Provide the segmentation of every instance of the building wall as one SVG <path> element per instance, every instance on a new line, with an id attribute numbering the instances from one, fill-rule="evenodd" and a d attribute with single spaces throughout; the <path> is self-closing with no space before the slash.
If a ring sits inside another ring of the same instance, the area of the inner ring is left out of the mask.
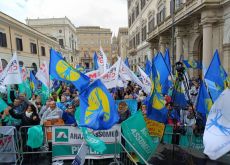
<path id="1" fill-rule="evenodd" d="M 63 55 L 67 57 L 67 61 L 69 61 L 74 67 L 78 62 L 78 55 L 77 38 L 76 31 L 75 27 L 67 17 L 63 17 L 65 18 L 54 18 L 34 19 L 27 19 L 26 21 L 28 25 L 41 32 L 53 38 L 54 38 L 58 43 L 60 39 L 63 39 L 63 43 L 62 48 L 66 49 L 64 50 L 69 50 Z M 73 58 L 73 62 L 72 60 Z"/>
<path id="2" fill-rule="evenodd" d="M 49 51 L 51 47 L 60 51 L 62 51 L 58 43 L 45 35 L 18 21 L 1 12 L 0 13 L 0 32 L 6 34 L 7 47 L 1 47 L 0 45 L 0 57 L 3 62 L 5 59 L 8 63 L 12 56 L 12 53 L 16 51 L 18 56 L 19 61 L 23 62 L 24 66 L 33 69 L 31 67 L 33 63 L 38 67 L 41 62 L 45 61 L 49 62 L 49 58 L 50 54 Z M 17 50 L 16 45 L 16 38 L 21 38 L 22 40 L 23 50 L 21 51 Z M 31 50 L 30 43 L 32 43 L 36 44 L 37 53 L 32 53 Z M 44 57 L 42 54 L 41 47 L 42 45 L 45 49 L 45 53 Z"/>
<path id="3" fill-rule="evenodd" d="M 128 35 L 128 28 L 119 28 L 117 40 L 118 40 L 118 55 L 124 59 L 128 56 L 128 45 L 129 47 L 128 42 L 129 44 Z"/>
<path id="4" fill-rule="evenodd" d="M 93 66 L 93 58 L 94 52 L 98 52 L 100 50 L 100 46 L 102 47 L 104 51 L 107 56 L 109 62 L 111 62 L 111 57 L 112 59 L 111 52 L 111 41 L 112 33 L 110 29 L 107 29 L 101 28 L 98 26 L 81 26 L 76 28 L 76 31 L 78 39 L 79 57 L 79 63 L 84 66 L 88 67 L 91 69 Z"/>

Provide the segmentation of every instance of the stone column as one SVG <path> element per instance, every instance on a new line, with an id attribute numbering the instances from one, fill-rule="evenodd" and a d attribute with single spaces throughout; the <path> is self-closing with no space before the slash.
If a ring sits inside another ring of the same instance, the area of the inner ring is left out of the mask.
<path id="1" fill-rule="evenodd" d="M 159 50 L 163 55 L 165 52 L 167 44 L 169 45 L 169 38 L 165 36 L 160 36 L 159 43 Z"/>
<path id="2" fill-rule="evenodd" d="M 212 45 L 213 41 L 212 37 L 213 39 L 213 32 L 212 23 L 204 23 L 203 26 L 203 63 L 207 69 L 211 61 L 213 54 L 213 50 Z"/>
<path id="3" fill-rule="evenodd" d="M 180 57 L 183 53 L 183 41 L 181 36 L 177 36 L 176 39 L 176 61 L 179 61 Z"/>

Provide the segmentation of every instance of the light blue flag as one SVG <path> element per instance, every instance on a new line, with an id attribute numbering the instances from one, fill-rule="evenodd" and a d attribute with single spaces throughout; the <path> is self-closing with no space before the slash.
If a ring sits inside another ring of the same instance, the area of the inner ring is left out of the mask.
<path id="1" fill-rule="evenodd" d="M 128 58 L 127 56 L 124 62 L 127 67 L 130 68 L 129 61 L 128 62 Z"/>
<path id="2" fill-rule="evenodd" d="M 109 129 L 118 122 L 119 118 L 117 109 L 115 105 L 115 102 L 111 95 L 107 89 L 102 82 L 98 79 L 98 80 L 94 81 L 89 87 L 80 94 L 80 105 L 81 109 L 80 122 L 80 126 L 85 127 L 91 128 L 95 130 L 102 130 Z"/>
<path id="3" fill-rule="evenodd" d="M 226 84 L 228 76 L 226 72 L 222 66 L 219 58 L 218 50 L 216 50 L 213 57 L 208 69 L 206 73 L 204 78 L 209 80 L 213 82 L 214 82 L 217 87 L 218 91 L 220 91 L 220 93 L 226 88 Z"/>
<path id="4" fill-rule="evenodd" d="M 135 99 L 128 99 L 124 100 L 115 100 L 117 106 L 117 108 L 120 102 L 125 102 L 128 106 L 128 108 L 131 113 L 131 115 L 135 114 L 137 111 L 137 100 Z"/>
<path id="5" fill-rule="evenodd" d="M 37 90 L 39 85 L 39 80 L 36 79 L 32 71 L 30 71 L 30 86 L 32 90 L 33 91 Z"/>
<path id="6" fill-rule="evenodd" d="M 161 93 L 162 91 L 159 77 L 158 76 L 157 71 L 155 67 L 154 61 L 153 60 L 152 67 L 152 91 L 150 99 L 148 103 L 147 113 L 147 117 L 151 119 L 159 122 L 164 123 L 167 121 L 167 115 L 168 111 L 165 106 L 165 101 L 162 93 Z"/>
<path id="7" fill-rule="evenodd" d="M 90 78 L 75 69 L 65 61 L 62 57 L 60 53 L 52 49 L 50 51 L 50 61 L 49 70 L 50 74 L 54 79 L 64 81 L 68 83 L 72 83 L 80 92 L 88 86 L 90 82 Z"/>
<path id="8" fill-rule="evenodd" d="M 95 51 L 94 54 L 94 58 L 93 56 L 94 62 L 94 70 L 97 70 L 99 68 L 98 63 L 98 57 Z"/>

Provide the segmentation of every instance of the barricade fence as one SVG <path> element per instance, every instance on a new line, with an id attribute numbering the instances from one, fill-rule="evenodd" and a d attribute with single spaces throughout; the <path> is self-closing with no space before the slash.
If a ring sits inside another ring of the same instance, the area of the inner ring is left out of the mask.
<path id="1" fill-rule="evenodd" d="M 66 160 L 70 161 L 74 159 L 78 151 L 84 140 L 82 133 L 79 128 L 68 125 L 47 125 L 45 126 L 21 126 L 17 132 L 15 127 L 4 126 L 0 128 L 0 163 L 13 162 L 16 164 L 36 164 L 40 160 L 46 161 L 48 165 L 53 161 Z M 134 165 L 140 162 L 148 164 L 148 160 L 145 160 L 138 151 L 139 150 L 132 145 L 122 133 L 120 125 L 116 125 L 109 130 L 95 131 L 92 133 L 106 143 L 107 150 L 102 154 L 98 153 L 89 149 L 85 159 L 88 159 L 88 164 L 95 164 L 98 160 L 109 159 L 111 164 Z M 187 131 L 181 132 L 175 132 L 172 126 L 167 125 L 165 128 L 163 137 L 153 136 L 153 143 L 159 144 L 157 143 L 176 144 L 189 150 L 192 149 L 203 151 L 203 135 L 197 136 L 194 135 L 191 127 L 183 127 Z M 31 145 L 31 138 L 37 143 L 35 146 Z M 31 136 L 32 127 L 35 135 L 36 136 Z M 41 127 L 42 133 L 38 131 Z"/>

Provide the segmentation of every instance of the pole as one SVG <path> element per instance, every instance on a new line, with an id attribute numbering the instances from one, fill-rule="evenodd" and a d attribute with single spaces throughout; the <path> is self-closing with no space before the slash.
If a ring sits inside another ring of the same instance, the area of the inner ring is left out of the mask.
<path id="1" fill-rule="evenodd" d="M 10 46 L 12 57 L 13 55 L 12 42 L 11 33 L 11 29 L 9 25 L 9 29 L 10 39 L 10 44 L 11 48 Z"/>
<path id="2" fill-rule="evenodd" d="M 172 36 L 171 38 L 172 42 L 171 40 L 172 46 L 171 44 L 172 48 L 172 58 L 173 58 L 172 62 L 173 66 L 175 66 L 175 61 L 174 46 L 174 34 L 175 36 L 174 32 L 175 34 L 174 20 L 175 22 L 174 17 L 174 11 L 175 5 L 174 0 L 170 1 L 173 2 L 171 4 L 171 8 L 172 22 L 172 26 L 171 30 Z M 174 75 L 175 71 L 174 67 L 172 67 L 173 69 L 172 70 Z"/>

